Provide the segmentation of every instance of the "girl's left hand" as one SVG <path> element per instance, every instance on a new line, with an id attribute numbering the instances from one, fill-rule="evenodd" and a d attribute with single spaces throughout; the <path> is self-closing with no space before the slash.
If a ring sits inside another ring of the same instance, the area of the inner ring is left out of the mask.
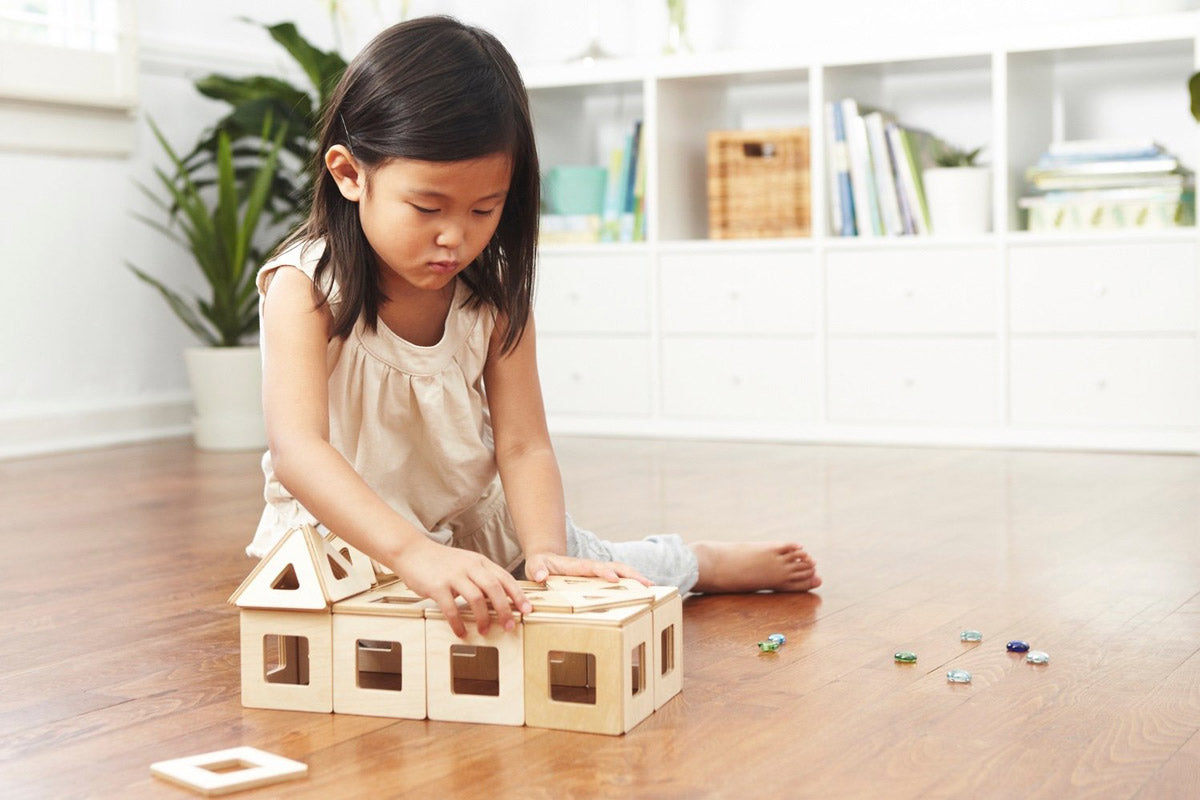
<path id="1" fill-rule="evenodd" d="M 546 553 L 527 555 L 525 569 L 527 578 L 540 583 L 551 575 L 598 577 L 614 582 L 622 578 L 632 578 L 647 586 L 653 585 L 650 581 L 628 565 L 617 562 L 605 562 Z"/>

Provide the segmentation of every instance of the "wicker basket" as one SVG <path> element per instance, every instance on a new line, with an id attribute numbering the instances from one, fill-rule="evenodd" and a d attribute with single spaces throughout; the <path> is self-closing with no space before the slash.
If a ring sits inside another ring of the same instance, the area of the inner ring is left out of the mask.
<path id="1" fill-rule="evenodd" d="M 795 237 L 809 236 L 811 231 L 810 145 L 808 128 L 749 131 L 713 131 L 708 134 L 707 162 L 709 215 L 709 237 L 713 239 Z"/>

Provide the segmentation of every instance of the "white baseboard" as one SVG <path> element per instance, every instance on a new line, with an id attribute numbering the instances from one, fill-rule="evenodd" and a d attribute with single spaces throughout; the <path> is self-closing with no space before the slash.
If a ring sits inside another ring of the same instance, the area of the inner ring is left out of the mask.
<path id="1" fill-rule="evenodd" d="M 190 394 L 182 392 L 154 396 L 102 401 L 49 404 L 31 406 L 0 408 L 0 459 L 7 459 L 176 437 L 190 434 L 192 410 Z"/>

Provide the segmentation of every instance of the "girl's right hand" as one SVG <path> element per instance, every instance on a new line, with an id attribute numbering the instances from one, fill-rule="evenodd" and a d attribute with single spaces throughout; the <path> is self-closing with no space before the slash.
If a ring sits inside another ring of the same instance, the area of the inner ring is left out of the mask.
<path id="1" fill-rule="evenodd" d="M 462 597 L 471 609 L 479 634 L 484 636 L 491 627 L 490 602 L 503 629 L 510 632 L 516 627 L 512 609 L 527 613 L 532 609 L 514 577 L 494 562 L 480 554 L 444 545 L 422 538 L 408 547 L 395 565 L 389 565 L 411 590 L 436 602 L 455 634 L 461 638 L 466 636 L 467 630 L 455 598 Z"/>

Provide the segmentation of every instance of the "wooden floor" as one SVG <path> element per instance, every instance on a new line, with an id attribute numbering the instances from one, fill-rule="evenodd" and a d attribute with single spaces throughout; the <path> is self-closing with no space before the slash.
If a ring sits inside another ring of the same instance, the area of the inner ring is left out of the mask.
<path id="1" fill-rule="evenodd" d="M 247 744 L 305 761 L 311 773 L 304 781 L 239 796 L 299 798 L 474 797 L 731 797 L 1200 798 L 1200 459 L 1187 457 L 567 439 L 558 443 L 571 512 L 579 523 L 616 540 L 671 530 L 691 539 L 799 538 L 817 558 L 825 584 L 814 596 L 697 596 L 685 602 L 684 692 L 629 735 L 618 738 L 530 729 L 241 709 L 239 698 L 237 615 L 223 603 L 252 565 L 242 554 L 261 507 L 257 454 L 201 454 L 179 441 L 0 463 L 0 798 L 187 797 L 187 793 L 149 777 L 152 761 Z M 1051 654 L 1049 666 L 1033 667 L 1003 648 L 1015 637 Z M 789 638 L 779 654 L 760 654 L 754 643 L 777 630 Z M 972 685 L 949 685 L 944 674 L 953 666 L 973 672 Z M 982 645 L 959 643 L 962 628 L 983 630 Z M 892 662 L 899 648 L 919 653 L 915 666 Z"/>

